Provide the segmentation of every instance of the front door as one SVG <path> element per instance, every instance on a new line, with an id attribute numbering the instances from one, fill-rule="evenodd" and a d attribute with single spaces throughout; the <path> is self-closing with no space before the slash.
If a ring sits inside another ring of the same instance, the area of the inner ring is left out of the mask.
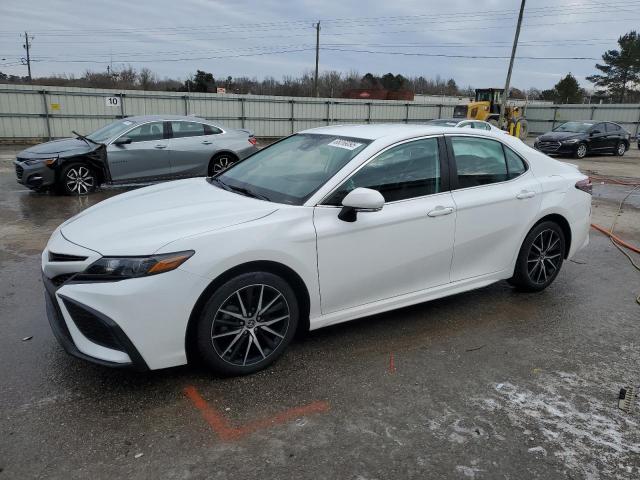
<path id="1" fill-rule="evenodd" d="M 138 126 L 122 136 L 131 139 L 131 143 L 121 145 L 111 144 L 107 146 L 107 160 L 112 180 L 117 182 L 138 179 L 149 180 L 167 178 L 171 172 L 169 160 L 169 145 L 166 136 L 163 122 L 150 122 Z"/>
<path id="2" fill-rule="evenodd" d="M 451 282 L 501 271 L 513 267 L 513 261 L 519 250 L 526 231 L 527 219 L 535 218 L 540 206 L 541 187 L 522 159 L 513 151 L 496 140 L 467 136 L 448 136 L 449 146 L 457 172 L 457 186 L 455 174 L 452 194 L 457 213 L 454 250 L 451 272 Z"/>
<path id="3" fill-rule="evenodd" d="M 433 137 L 401 143 L 380 153 L 355 173 L 314 210 L 314 223 L 316 230 L 322 313 L 326 314 L 448 283 L 454 236 L 455 214 L 452 197 L 442 179 L 443 147 L 438 138 Z M 387 201 L 382 210 L 377 212 L 359 212 L 355 222 L 345 222 L 338 218 L 341 202 L 346 194 L 357 187 L 371 188 L 379 191 Z"/>

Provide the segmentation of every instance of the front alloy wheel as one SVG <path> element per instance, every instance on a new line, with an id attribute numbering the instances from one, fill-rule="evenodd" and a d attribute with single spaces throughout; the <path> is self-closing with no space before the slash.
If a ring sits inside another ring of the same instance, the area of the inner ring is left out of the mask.
<path id="1" fill-rule="evenodd" d="M 73 164 L 64 168 L 61 174 L 62 191 L 68 195 L 85 195 L 93 191 L 96 186 L 96 179 L 94 174 L 90 167 L 82 164 Z"/>
<path id="2" fill-rule="evenodd" d="M 586 144 L 582 143 L 580 143 L 577 148 L 576 151 L 576 157 L 579 159 L 585 158 L 585 157 L 587 153 L 587 148 Z"/>
<path id="3" fill-rule="evenodd" d="M 213 294 L 202 312 L 198 327 L 198 344 L 200 352 L 207 363 L 216 371 L 224 375 L 240 375 L 254 372 L 271 364 L 283 351 L 291 340 L 296 329 L 298 318 L 298 303 L 292 288 L 281 278 L 268 272 L 257 272 L 241 275 L 229 281 Z"/>

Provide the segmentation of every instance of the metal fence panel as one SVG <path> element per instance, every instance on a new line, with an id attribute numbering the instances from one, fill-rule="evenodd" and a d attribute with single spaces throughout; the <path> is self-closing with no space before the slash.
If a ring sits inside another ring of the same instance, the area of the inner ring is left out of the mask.
<path id="1" fill-rule="evenodd" d="M 136 115 L 161 114 L 194 115 L 221 123 L 228 128 L 245 128 L 251 130 L 258 136 L 279 137 L 301 130 L 330 124 L 398 122 L 419 123 L 436 118 L 448 118 L 453 116 L 454 102 L 436 103 L 394 101 L 288 97 L 180 92 L 158 92 L 3 84 L 0 88 L 0 139 L 42 139 L 69 136 L 72 130 L 87 133 L 119 118 Z M 615 121 L 637 136 L 640 121 L 640 105 L 553 105 L 532 103 L 526 106 L 526 114 L 531 134 L 546 132 L 566 120 Z"/>

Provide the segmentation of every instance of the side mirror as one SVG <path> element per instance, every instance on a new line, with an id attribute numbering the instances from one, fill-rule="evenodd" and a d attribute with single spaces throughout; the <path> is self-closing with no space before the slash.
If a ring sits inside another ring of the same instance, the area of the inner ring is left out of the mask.
<path id="1" fill-rule="evenodd" d="M 354 222 L 357 218 L 357 212 L 373 212 L 381 210 L 384 206 L 385 200 L 381 193 L 372 189 L 358 187 L 345 196 L 342 202 L 343 207 L 338 216 L 339 219 L 347 222 Z"/>
<path id="2" fill-rule="evenodd" d="M 132 139 L 128 137 L 124 136 L 123 136 L 114 141 L 113 144 L 117 146 L 121 146 L 132 143 Z"/>

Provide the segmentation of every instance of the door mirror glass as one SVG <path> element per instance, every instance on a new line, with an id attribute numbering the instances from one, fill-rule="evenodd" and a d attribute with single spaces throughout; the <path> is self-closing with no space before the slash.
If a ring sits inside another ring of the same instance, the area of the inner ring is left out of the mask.
<path id="1" fill-rule="evenodd" d="M 351 223 L 357 219 L 357 212 L 373 212 L 381 210 L 384 206 L 385 200 L 381 193 L 372 189 L 359 187 L 354 189 L 345 196 L 342 202 L 343 207 L 338 217 L 340 219 Z"/>
<path id="2" fill-rule="evenodd" d="M 132 139 L 130 137 L 126 136 L 123 136 L 114 141 L 114 145 L 120 146 L 132 143 Z"/>

